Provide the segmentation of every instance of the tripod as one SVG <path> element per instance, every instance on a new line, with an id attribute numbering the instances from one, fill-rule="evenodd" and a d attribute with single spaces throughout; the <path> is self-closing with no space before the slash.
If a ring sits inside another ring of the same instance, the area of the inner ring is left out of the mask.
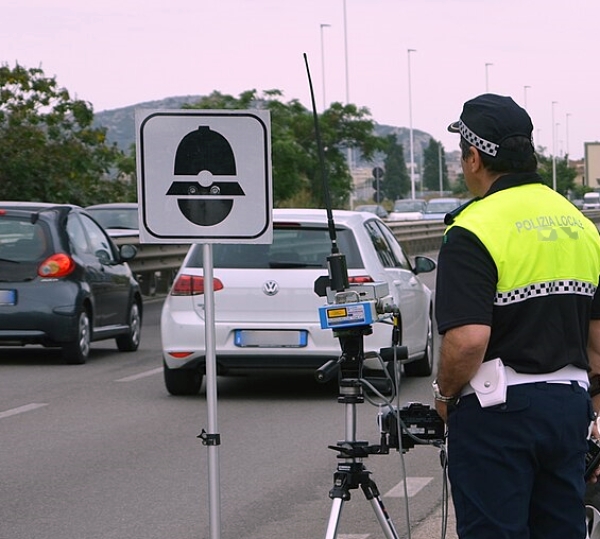
<path id="1" fill-rule="evenodd" d="M 369 472 L 361 461 L 370 454 L 384 454 L 390 452 L 386 445 L 370 446 L 367 441 L 356 441 L 356 405 L 364 401 L 360 379 L 362 375 L 362 367 L 364 359 L 364 335 L 372 333 L 371 326 L 363 326 L 354 329 L 338 332 L 342 353 L 339 360 L 327 363 L 317 371 L 317 379 L 326 380 L 328 374 L 339 366 L 340 373 L 338 402 L 345 404 L 345 440 L 329 448 L 339 452 L 338 457 L 344 461 L 338 464 L 333 477 L 333 486 L 328 495 L 333 500 L 325 539 L 336 539 L 344 502 L 349 501 L 351 497 L 350 491 L 360 487 L 371 505 L 387 539 L 398 539 L 399 537 L 381 499 L 379 491 Z"/>

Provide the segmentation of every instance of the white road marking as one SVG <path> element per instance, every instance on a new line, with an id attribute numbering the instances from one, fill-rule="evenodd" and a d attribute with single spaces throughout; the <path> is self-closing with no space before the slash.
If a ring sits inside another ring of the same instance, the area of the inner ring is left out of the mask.
<path id="1" fill-rule="evenodd" d="M 413 496 L 419 492 L 423 488 L 433 480 L 433 477 L 408 477 L 406 480 L 407 492 L 409 497 Z M 404 481 L 402 481 L 383 496 L 390 497 L 404 497 Z"/>
<path id="2" fill-rule="evenodd" d="M 33 403 L 25 405 L 19 407 L 4 411 L 5 412 L 0 412 L 0 419 L 1 419 L 22 413 L 34 410 L 48 405 L 48 403 Z"/>
<path id="3" fill-rule="evenodd" d="M 161 367 L 159 368 L 158 368 L 147 371 L 134 375 L 133 375 L 116 380 L 116 382 L 128 382 L 133 381 L 150 376 L 163 372 L 163 368 Z"/>
<path id="4" fill-rule="evenodd" d="M 340 539 L 367 539 L 369 538 L 371 534 L 345 534 L 341 534 L 337 536 Z"/>

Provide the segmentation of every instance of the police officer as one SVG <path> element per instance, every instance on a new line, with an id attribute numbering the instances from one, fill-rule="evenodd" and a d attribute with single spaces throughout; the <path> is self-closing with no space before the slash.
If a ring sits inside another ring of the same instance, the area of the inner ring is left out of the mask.
<path id="1" fill-rule="evenodd" d="M 589 391 L 589 367 L 594 392 L 600 393 L 597 375 L 600 371 L 600 295 L 597 291 L 600 272 L 600 238 L 596 226 L 565 198 L 542 183 L 532 142 L 532 122 L 527 112 L 508 97 L 485 93 L 465 103 L 459 120 L 447 129 L 460 134 L 461 162 L 466 184 L 474 199 L 446 217 L 447 228 L 439 255 L 436 289 L 436 319 L 442 338 L 437 378 L 433 385 L 436 408 L 448 426 L 448 470 L 460 539 L 585 539 L 584 474 L 588 430 L 593 414 Z"/>

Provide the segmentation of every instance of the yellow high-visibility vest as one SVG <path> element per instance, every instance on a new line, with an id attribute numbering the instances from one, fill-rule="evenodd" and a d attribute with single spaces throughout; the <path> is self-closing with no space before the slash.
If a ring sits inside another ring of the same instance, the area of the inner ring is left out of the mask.
<path id="1" fill-rule="evenodd" d="M 559 293 L 593 295 L 598 285 L 600 269 L 600 236 L 595 225 L 588 219 L 567 199 L 541 183 L 533 183 L 501 190 L 474 202 L 457 215 L 447 231 L 456 226 L 463 227 L 477 236 L 492 256 L 498 271 L 498 280 L 495 305 L 506 305 L 533 297 Z"/>

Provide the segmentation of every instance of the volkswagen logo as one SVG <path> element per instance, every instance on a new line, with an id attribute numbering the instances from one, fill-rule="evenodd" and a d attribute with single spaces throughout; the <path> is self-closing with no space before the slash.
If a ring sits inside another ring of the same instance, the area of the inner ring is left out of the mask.
<path id="1" fill-rule="evenodd" d="M 268 296 L 273 296 L 277 294 L 279 290 L 279 286 L 277 282 L 272 280 L 271 280 L 264 282 L 262 289 L 264 293 Z"/>

